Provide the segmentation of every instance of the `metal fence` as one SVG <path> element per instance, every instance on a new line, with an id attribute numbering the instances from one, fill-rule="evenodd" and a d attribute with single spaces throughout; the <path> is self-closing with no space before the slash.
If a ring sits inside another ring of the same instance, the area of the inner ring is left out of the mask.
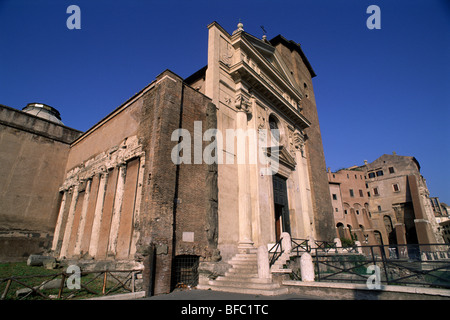
<path id="1" fill-rule="evenodd" d="M 411 245 L 362 246 L 347 248 L 328 248 L 321 247 L 311 248 L 311 253 L 315 266 L 316 281 L 347 282 L 357 282 L 366 283 L 375 273 L 381 283 L 389 285 L 408 285 L 445 288 L 450 288 L 450 244 L 415 244 Z M 298 274 L 294 274 L 293 278 L 298 278 Z"/>
<path id="2" fill-rule="evenodd" d="M 39 275 L 11 277 L 0 279 L 0 289 L 1 295 L 0 300 L 15 300 L 44 299 L 48 300 L 57 299 L 67 300 L 68 299 L 79 299 L 103 296 L 120 293 L 135 292 L 136 288 L 136 279 L 143 270 L 104 270 L 100 271 L 87 271 L 81 272 L 77 276 L 73 273 L 62 272 L 51 275 Z M 80 276 L 78 284 L 71 288 L 68 288 L 68 283 L 71 279 L 71 277 Z"/>

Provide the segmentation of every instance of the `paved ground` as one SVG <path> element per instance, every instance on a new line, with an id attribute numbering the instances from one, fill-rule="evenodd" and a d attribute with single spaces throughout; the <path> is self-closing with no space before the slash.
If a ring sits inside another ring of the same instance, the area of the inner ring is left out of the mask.
<path id="1" fill-rule="evenodd" d="M 224 292 L 208 290 L 201 290 L 193 289 L 191 290 L 175 290 L 169 294 L 165 294 L 146 298 L 142 298 L 142 300 L 305 300 L 320 299 L 320 297 L 314 297 L 302 295 L 294 294 L 288 294 L 276 296 L 265 296 L 248 294 L 244 294 Z"/>

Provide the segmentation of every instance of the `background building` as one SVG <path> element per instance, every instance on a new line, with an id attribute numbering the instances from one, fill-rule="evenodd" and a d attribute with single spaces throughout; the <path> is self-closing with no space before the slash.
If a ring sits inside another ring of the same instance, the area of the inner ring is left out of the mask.
<path id="1" fill-rule="evenodd" d="M 425 179 L 420 173 L 420 165 L 414 157 L 394 155 L 385 154 L 371 163 L 366 162 L 363 166 L 340 170 L 335 173 L 328 171 L 328 176 L 333 203 L 335 207 L 335 219 L 338 237 L 346 236 L 350 233 L 362 243 L 391 245 L 404 244 L 442 243 L 443 239 L 433 209 Z M 338 214 L 337 208 L 338 200 L 334 200 L 337 183 L 340 187 L 344 214 Z M 360 214 L 353 214 L 359 209 Z M 351 232 L 347 231 L 351 227 Z"/>
<path id="2" fill-rule="evenodd" d="M 26 259 L 31 253 L 39 253 L 50 247 L 61 198 L 57 191 L 64 176 L 66 163 L 71 142 L 76 138 L 81 135 L 80 131 L 64 126 L 57 110 L 44 104 L 36 103 L 29 103 L 22 111 L 0 104 L 0 236 L 0 261 L 14 261 Z"/>

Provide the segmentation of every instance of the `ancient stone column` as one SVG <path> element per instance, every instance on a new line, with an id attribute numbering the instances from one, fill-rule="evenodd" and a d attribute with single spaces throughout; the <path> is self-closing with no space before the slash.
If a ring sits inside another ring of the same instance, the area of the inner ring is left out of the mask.
<path id="1" fill-rule="evenodd" d="M 94 219 L 91 234 L 91 238 L 89 248 L 89 255 L 95 257 L 97 253 L 98 246 L 98 242 L 100 235 L 100 229 L 103 209 L 104 199 L 106 188 L 108 176 L 107 170 L 101 174 L 100 182 L 98 190 L 98 194 L 96 204 L 94 215 Z"/>
<path id="2" fill-rule="evenodd" d="M 81 213 L 76 242 L 74 251 L 74 255 L 79 255 L 81 251 L 81 245 L 84 234 L 85 227 L 86 223 L 86 217 L 90 194 L 92 182 L 92 179 L 88 179 L 86 184 L 85 193 L 82 206 L 83 205 Z"/>
<path id="3" fill-rule="evenodd" d="M 72 196 L 72 200 L 71 202 L 64 234 L 60 255 L 61 258 L 66 256 L 67 255 L 68 247 L 72 230 L 73 223 L 75 214 L 75 210 L 77 203 L 79 192 L 79 185 L 75 185 L 74 190 Z"/>
<path id="4" fill-rule="evenodd" d="M 64 191 L 58 215 L 57 221 L 53 238 L 52 247 L 52 251 L 55 251 L 57 248 L 59 238 L 61 230 L 63 218 L 64 216 L 65 205 L 67 196 L 67 191 Z"/>
<path id="5" fill-rule="evenodd" d="M 126 175 L 126 164 L 124 163 L 119 166 L 118 180 L 117 183 L 114 203 L 112 220 L 111 221 L 111 225 L 109 237 L 108 248 L 108 255 L 115 255 L 116 251 L 117 242 L 120 222 L 122 205 L 123 201 L 125 183 Z"/>
<path id="6" fill-rule="evenodd" d="M 298 131 L 294 136 L 295 158 L 297 164 L 296 169 L 296 173 L 298 177 L 299 185 L 300 198 L 302 211 L 302 217 L 304 237 L 307 237 L 314 234 L 312 229 L 310 215 L 312 208 L 312 202 L 310 194 L 309 179 L 309 175 L 306 160 L 304 157 L 304 135 Z"/>
<path id="7" fill-rule="evenodd" d="M 239 203 L 239 243 L 238 248 L 241 253 L 249 252 L 247 250 L 253 247 L 252 232 L 252 221 L 250 183 L 249 169 L 246 156 L 248 149 L 246 147 L 245 141 L 239 141 L 239 139 L 246 139 L 245 135 L 247 132 L 247 122 L 248 104 L 241 98 L 237 104 L 236 125 L 237 130 L 241 129 L 243 134 L 237 134 L 237 151 L 238 173 Z"/>

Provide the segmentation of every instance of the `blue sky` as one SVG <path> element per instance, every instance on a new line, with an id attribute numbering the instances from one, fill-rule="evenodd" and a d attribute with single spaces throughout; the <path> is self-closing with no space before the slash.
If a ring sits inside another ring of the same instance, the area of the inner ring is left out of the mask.
<path id="1" fill-rule="evenodd" d="M 373 161 L 384 153 L 414 156 L 420 163 L 431 194 L 450 204 L 449 142 L 450 138 L 450 1 L 440 0 L 382 1 L 378 0 L 302 1 L 265 0 L 253 1 L 150 1 L 139 0 L 117 1 L 93 0 L 50 1 L 0 0 L 0 103 L 21 110 L 28 102 L 43 102 L 58 109 L 66 126 L 85 131 L 153 80 L 162 71 L 169 69 L 184 78 L 207 64 L 207 25 L 215 20 L 231 33 L 241 18 L 245 31 L 261 38 L 263 25 L 269 39 L 279 34 L 300 43 L 317 75 L 313 81 L 327 165 L 334 171 L 340 168 L 363 164 L 364 160 Z M 70 30 L 66 27 L 67 7 L 74 4 L 81 8 L 81 30 Z M 381 30 L 370 30 L 366 27 L 367 7 L 373 4 L 381 8 Z"/>

